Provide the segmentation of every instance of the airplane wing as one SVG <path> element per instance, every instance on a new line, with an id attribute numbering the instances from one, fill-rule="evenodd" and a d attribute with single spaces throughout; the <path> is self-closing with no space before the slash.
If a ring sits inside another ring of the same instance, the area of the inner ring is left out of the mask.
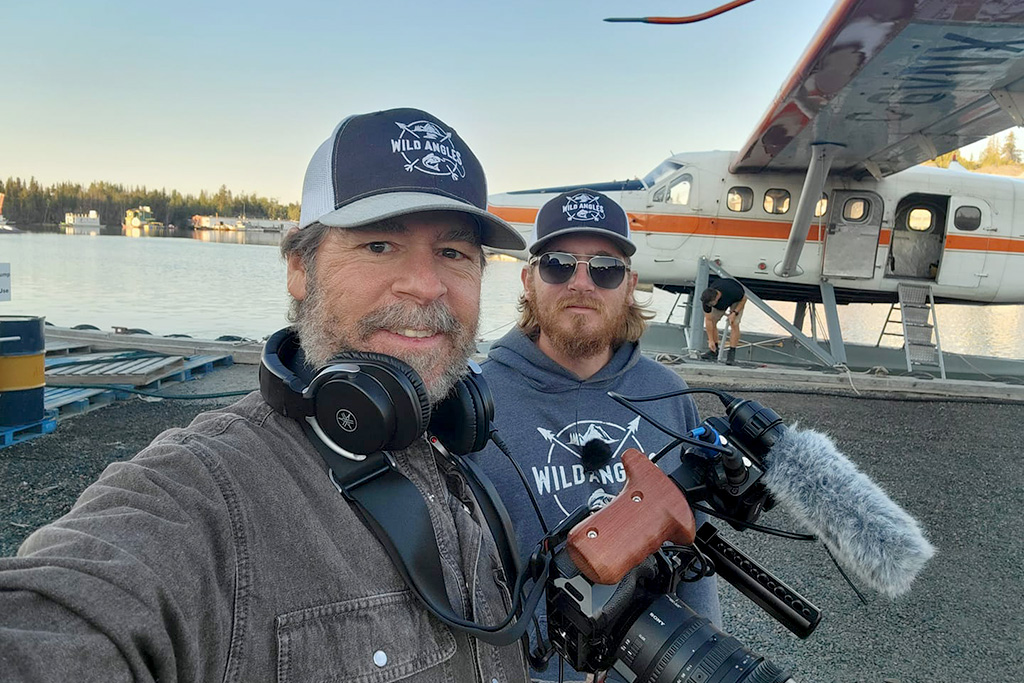
<path id="1" fill-rule="evenodd" d="M 805 173 L 817 142 L 841 143 L 832 163 L 831 174 L 884 177 L 1016 125 L 1024 125 L 1024 0 L 838 0 L 796 67 L 729 170 L 735 173 L 766 171 Z"/>

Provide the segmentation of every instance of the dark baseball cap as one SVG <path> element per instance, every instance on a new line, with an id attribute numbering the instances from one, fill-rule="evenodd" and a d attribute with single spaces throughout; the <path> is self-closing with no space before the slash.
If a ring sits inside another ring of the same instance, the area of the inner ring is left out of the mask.
<path id="1" fill-rule="evenodd" d="M 517 250 L 525 248 L 525 241 L 510 224 L 487 211 L 487 190 L 484 172 L 474 153 L 450 126 L 425 111 L 409 108 L 399 108 L 348 117 L 337 126 L 331 136 L 317 149 L 308 165 L 304 181 L 299 229 L 316 222 L 333 227 L 355 228 L 386 219 L 424 211 L 456 211 L 472 215 L 480 226 L 482 245 Z"/>
<path id="2" fill-rule="evenodd" d="M 602 193 L 585 188 L 579 188 L 557 195 L 542 206 L 537 215 L 529 252 L 534 256 L 552 239 L 563 235 L 584 233 L 608 238 L 619 246 L 626 256 L 632 256 L 637 249 L 630 239 L 629 219 L 624 209 L 616 202 Z"/>

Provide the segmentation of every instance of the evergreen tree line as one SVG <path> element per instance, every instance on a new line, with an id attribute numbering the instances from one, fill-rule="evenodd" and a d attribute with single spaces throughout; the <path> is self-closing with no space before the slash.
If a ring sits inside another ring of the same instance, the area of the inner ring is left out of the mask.
<path id="1" fill-rule="evenodd" d="M 105 182 L 92 182 L 88 186 L 65 182 L 43 187 L 34 177 L 27 180 L 9 177 L 5 182 L 0 180 L 0 192 L 6 195 L 2 210 L 4 216 L 13 222 L 23 225 L 57 224 L 64 221 L 66 212 L 85 213 L 91 210 L 97 211 L 102 225 L 122 225 L 126 210 L 149 205 L 156 220 L 182 227 L 190 227 L 192 215 L 243 216 L 257 218 L 299 220 L 300 203 L 282 205 L 277 200 L 250 194 L 234 194 L 224 185 L 214 194 L 203 191 L 197 196 L 164 189 L 150 190 L 145 187 L 131 187 Z"/>
<path id="2" fill-rule="evenodd" d="M 947 168 L 954 157 L 965 168 L 969 170 L 1005 166 L 1020 166 L 1024 160 L 1021 152 L 1017 147 L 1015 131 L 1011 130 L 1002 141 L 995 135 L 989 137 L 977 160 L 965 156 L 958 150 L 942 155 L 934 160 L 937 166 Z"/>

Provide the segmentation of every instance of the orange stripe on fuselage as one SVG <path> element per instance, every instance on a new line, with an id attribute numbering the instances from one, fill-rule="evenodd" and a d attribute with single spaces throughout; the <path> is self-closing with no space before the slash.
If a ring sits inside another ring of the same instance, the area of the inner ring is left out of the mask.
<path id="1" fill-rule="evenodd" d="M 534 224 L 538 210 L 534 208 L 511 207 L 488 205 L 488 211 L 502 219 L 509 222 L 513 223 Z"/>
<path id="2" fill-rule="evenodd" d="M 791 223 L 768 221 L 680 215 L 629 213 L 632 231 L 687 235 L 697 235 L 765 239 L 784 240 L 788 239 Z M 487 210 L 509 222 L 528 224 L 534 223 L 538 209 L 519 207 L 495 206 L 491 205 Z M 808 229 L 808 240 L 820 242 L 822 230 L 815 224 Z"/>
<path id="3" fill-rule="evenodd" d="M 631 230 L 641 232 L 718 237 L 745 238 L 768 240 L 788 240 L 791 223 L 750 219 L 741 219 L 684 215 L 650 214 L 630 213 Z M 945 242 L 946 248 L 957 250 L 969 250 L 1011 253 L 1024 253 L 1024 240 L 978 236 L 948 235 Z M 487 210 L 512 223 L 532 224 L 536 220 L 537 208 L 495 206 L 491 205 Z M 819 242 L 823 240 L 824 227 L 814 224 L 808 230 L 808 242 Z M 891 243 L 891 229 L 884 228 L 879 231 L 878 245 L 885 247 Z"/>
<path id="4" fill-rule="evenodd" d="M 1011 253 L 1024 253 L 1024 240 L 1003 238 L 979 237 L 970 237 L 962 235 L 948 235 L 945 243 L 946 249 L 965 250 L 974 250 Z"/>

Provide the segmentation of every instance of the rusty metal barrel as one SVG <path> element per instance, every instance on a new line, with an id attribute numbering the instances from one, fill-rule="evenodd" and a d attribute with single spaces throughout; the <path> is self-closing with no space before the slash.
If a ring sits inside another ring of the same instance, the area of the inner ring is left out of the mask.
<path id="1" fill-rule="evenodd" d="M 27 316 L 0 316 L 0 427 L 14 427 L 31 424 L 44 418 L 45 348 L 44 318 Z"/>

